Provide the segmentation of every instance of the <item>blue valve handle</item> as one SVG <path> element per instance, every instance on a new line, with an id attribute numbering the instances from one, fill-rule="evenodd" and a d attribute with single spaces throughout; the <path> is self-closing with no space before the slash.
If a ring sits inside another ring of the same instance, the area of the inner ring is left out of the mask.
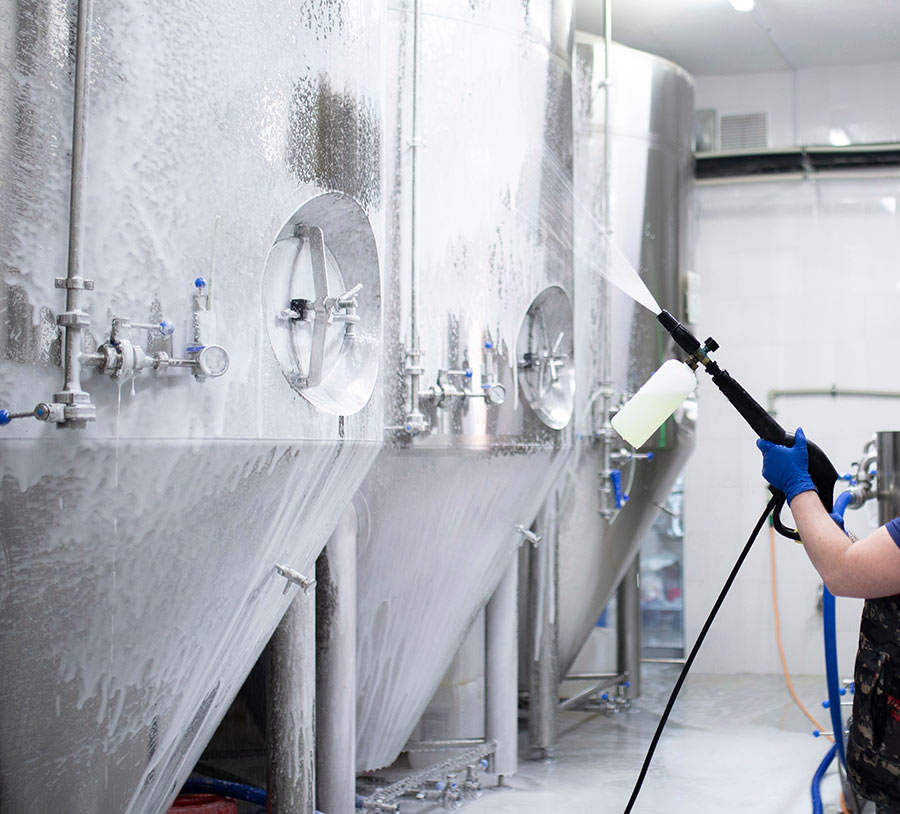
<path id="1" fill-rule="evenodd" d="M 198 289 L 202 289 L 207 286 L 207 282 L 205 278 L 199 275 L 194 282 L 194 286 Z"/>
<path id="2" fill-rule="evenodd" d="M 39 414 L 37 407 L 35 410 L 23 412 L 13 412 L 4 409 L 0 410 L 0 426 L 5 426 L 11 423 L 12 419 L 27 418 L 39 418 L 42 420 L 46 417 L 42 414 Z"/>
<path id="3" fill-rule="evenodd" d="M 622 475 L 621 470 L 615 469 L 610 471 L 609 476 L 615 497 L 616 505 L 616 509 L 621 509 L 628 497 L 623 495 L 621 482 L 622 480 Z"/>
<path id="4" fill-rule="evenodd" d="M 166 320 L 164 320 L 159 323 L 159 327 L 160 333 L 164 336 L 171 336 L 174 332 L 175 328 L 174 324 Z"/>

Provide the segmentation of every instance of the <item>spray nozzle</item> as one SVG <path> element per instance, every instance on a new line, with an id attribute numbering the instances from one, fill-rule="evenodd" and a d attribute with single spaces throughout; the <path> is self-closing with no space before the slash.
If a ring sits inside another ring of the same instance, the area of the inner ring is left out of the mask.
<path id="1" fill-rule="evenodd" d="M 678 345 L 688 354 L 693 357 L 701 348 L 700 342 L 667 310 L 662 310 L 656 319 L 666 331 L 670 333 Z"/>
<path id="2" fill-rule="evenodd" d="M 712 337 L 707 338 L 702 345 L 690 331 L 686 328 L 667 310 L 662 310 L 657 317 L 657 320 L 667 332 L 671 334 L 676 343 L 690 356 L 688 363 L 692 368 L 696 369 L 698 363 L 707 366 L 712 362 L 707 355 L 718 349 L 719 345 Z"/>

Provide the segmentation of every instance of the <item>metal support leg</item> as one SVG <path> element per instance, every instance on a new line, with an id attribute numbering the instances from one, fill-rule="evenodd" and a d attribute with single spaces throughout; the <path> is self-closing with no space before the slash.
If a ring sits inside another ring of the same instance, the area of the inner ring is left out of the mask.
<path id="1" fill-rule="evenodd" d="M 354 506 L 349 506 L 317 562 L 316 628 L 317 632 L 316 698 L 316 783 L 318 808 L 325 812 L 353 812 L 355 801 L 356 712 L 356 648 L 357 596 L 356 575 L 358 518 Z"/>
<path id="2" fill-rule="evenodd" d="M 558 493 L 553 491 L 537 519 L 537 531 L 542 539 L 537 549 L 532 552 L 529 579 L 529 618 L 532 655 L 530 667 L 529 742 L 532 760 L 549 762 L 553 760 L 558 738 L 558 695 L 560 680 L 558 641 L 557 557 Z"/>
<path id="3" fill-rule="evenodd" d="M 621 674 L 627 674 L 629 685 L 626 694 L 629 699 L 640 698 L 641 690 L 641 614 L 639 580 L 641 555 L 637 554 L 617 590 L 617 671 Z"/>
<path id="4" fill-rule="evenodd" d="M 270 641 L 267 698 L 267 742 L 268 746 L 269 810 L 272 814 L 314 814 L 315 772 L 314 752 L 315 720 L 315 598 L 299 591 Z"/>
<path id="5" fill-rule="evenodd" d="M 514 775 L 518 767 L 518 701 L 518 556 L 511 556 L 509 565 L 486 609 L 486 632 L 485 651 L 486 655 L 485 698 L 486 741 L 496 740 L 498 745 L 492 757 L 491 772 L 504 776 Z"/>

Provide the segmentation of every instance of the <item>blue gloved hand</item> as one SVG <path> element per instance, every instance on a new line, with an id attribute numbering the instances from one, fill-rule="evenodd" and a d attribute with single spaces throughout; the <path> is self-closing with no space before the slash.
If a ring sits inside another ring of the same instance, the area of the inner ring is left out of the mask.
<path id="1" fill-rule="evenodd" d="M 756 442 L 763 455 L 762 476 L 773 486 L 785 494 L 788 504 L 801 492 L 816 490 L 808 471 L 809 460 L 806 439 L 802 429 L 798 428 L 795 434 L 793 446 L 787 447 L 760 439 Z"/>

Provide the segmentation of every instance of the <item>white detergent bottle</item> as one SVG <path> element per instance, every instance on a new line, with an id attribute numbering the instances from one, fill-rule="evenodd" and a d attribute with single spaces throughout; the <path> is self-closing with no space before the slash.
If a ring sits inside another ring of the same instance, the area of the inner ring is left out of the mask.
<path id="1" fill-rule="evenodd" d="M 697 384 L 695 372 L 685 363 L 674 360 L 668 360 L 663 364 L 611 420 L 611 425 L 624 440 L 636 448 L 641 446 L 675 411 L 694 390 Z"/>

